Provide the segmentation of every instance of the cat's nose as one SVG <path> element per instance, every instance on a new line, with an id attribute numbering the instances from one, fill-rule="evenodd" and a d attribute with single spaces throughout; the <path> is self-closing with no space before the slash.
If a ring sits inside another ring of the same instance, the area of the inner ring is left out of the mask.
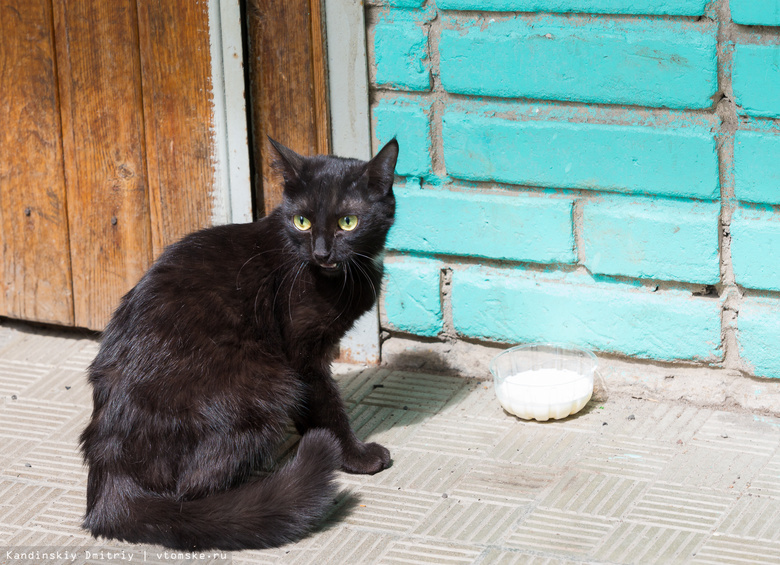
<path id="1" fill-rule="evenodd" d="M 314 247 L 313 251 L 313 255 L 314 259 L 320 263 L 326 262 L 329 257 L 330 253 L 324 238 L 321 236 L 316 238 Z"/>

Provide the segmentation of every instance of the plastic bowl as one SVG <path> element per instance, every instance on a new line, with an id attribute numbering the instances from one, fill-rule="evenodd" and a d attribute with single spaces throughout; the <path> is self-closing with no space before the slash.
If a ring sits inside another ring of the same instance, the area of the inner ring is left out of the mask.
<path id="1" fill-rule="evenodd" d="M 576 413 L 584 407 L 592 396 L 594 384 L 594 372 L 597 366 L 597 359 L 592 352 L 574 347 L 549 344 L 534 344 L 513 347 L 497 355 L 491 363 L 490 370 L 493 375 L 496 395 L 501 405 L 506 411 L 523 419 L 542 421 L 561 419 Z"/>

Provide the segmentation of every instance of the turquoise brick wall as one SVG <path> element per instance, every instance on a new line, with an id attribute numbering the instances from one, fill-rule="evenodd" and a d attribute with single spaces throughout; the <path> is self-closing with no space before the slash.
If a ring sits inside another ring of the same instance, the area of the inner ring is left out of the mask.
<path id="1" fill-rule="evenodd" d="M 436 339 L 513 343 L 549 341 L 576 343 L 604 352 L 659 361 L 685 360 L 736 369 L 762 377 L 780 376 L 780 278 L 780 0 L 373 0 L 367 7 L 372 123 L 376 147 L 396 136 L 402 149 L 397 168 L 397 220 L 388 241 L 387 274 L 381 307 L 383 327 L 390 332 Z"/>

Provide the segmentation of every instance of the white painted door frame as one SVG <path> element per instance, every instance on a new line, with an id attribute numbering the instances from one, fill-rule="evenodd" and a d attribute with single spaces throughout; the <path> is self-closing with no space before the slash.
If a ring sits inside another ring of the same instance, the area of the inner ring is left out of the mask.
<path id="1" fill-rule="evenodd" d="M 372 157 L 369 109 L 368 75 L 364 11 L 362 0 L 325 0 L 326 43 L 328 58 L 328 77 L 332 151 L 335 155 L 368 160 Z M 341 354 L 342 360 L 365 364 L 378 364 L 380 360 L 380 333 L 378 309 L 375 307 L 358 320 L 353 328 L 341 342 Z"/>

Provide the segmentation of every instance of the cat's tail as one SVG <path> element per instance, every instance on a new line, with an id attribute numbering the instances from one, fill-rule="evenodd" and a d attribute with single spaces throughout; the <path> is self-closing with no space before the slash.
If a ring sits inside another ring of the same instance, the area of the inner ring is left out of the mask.
<path id="1" fill-rule="evenodd" d="M 333 480 L 335 472 L 341 465 L 341 450 L 338 441 L 330 431 L 315 428 L 302 437 L 295 457 L 278 471 L 266 477 L 257 479 L 225 492 L 190 501 L 178 502 L 169 498 L 147 496 L 131 499 L 126 514 L 113 523 L 90 524 L 90 515 L 85 521 L 85 527 L 95 535 L 119 539 L 127 542 L 156 544 L 179 550 L 199 550 L 216 549 L 225 550 L 258 549 L 276 547 L 299 539 L 318 523 L 333 505 L 336 488 Z"/>

